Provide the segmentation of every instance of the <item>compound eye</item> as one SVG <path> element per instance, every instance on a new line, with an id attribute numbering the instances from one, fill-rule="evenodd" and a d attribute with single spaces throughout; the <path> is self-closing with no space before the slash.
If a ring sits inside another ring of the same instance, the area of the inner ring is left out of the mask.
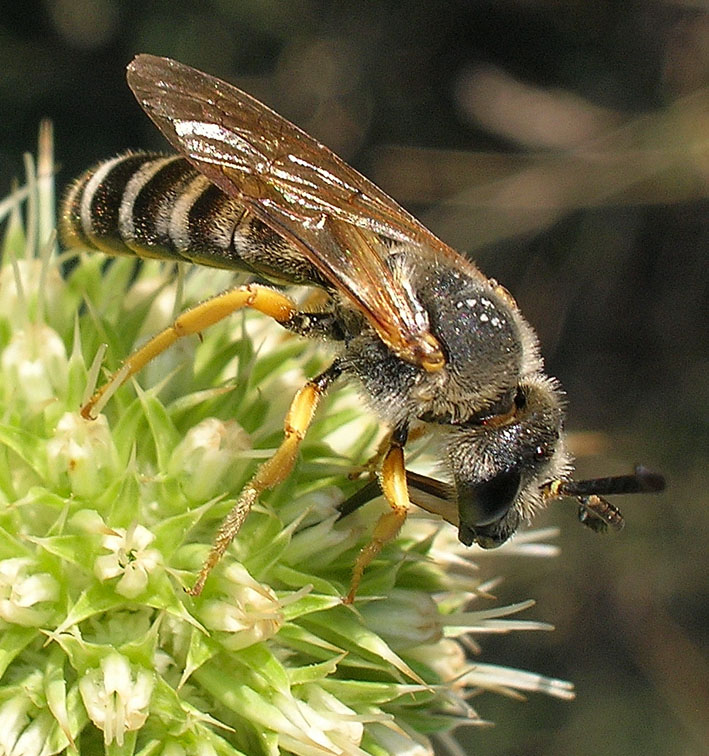
<path id="1" fill-rule="evenodd" d="M 518 471 L 513 470 L 500 473 L 489 480 L 470 485 L 458 486 L 459 514 L 460 522 L 473 529 L 486 526 L 499 521 L 506 515 L 516 498 L 520 487 L 521 477 Z"/>
<path id="2" fill-rule="evenodd" d="M 525 408 L 527 403 L 527 397 L 525 393 L 521 387 L 518 387 L 514 398 L 514 402 L 516 409 L 521 410 Z"/>

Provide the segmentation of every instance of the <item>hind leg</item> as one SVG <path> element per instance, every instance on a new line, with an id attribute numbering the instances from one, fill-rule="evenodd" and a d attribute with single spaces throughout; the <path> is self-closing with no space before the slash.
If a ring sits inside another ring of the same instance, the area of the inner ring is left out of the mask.
<path id="1" fill-rule="evenodd" d="M 278 291 L 256 284 L 250 284 L 226 291 L 197 305 L 181 314 L 171 326 L 155 336 L 125 359 L 123 365 L 109 380 L 106 384 L 99 388 L 81 409 L 82 416 L 87 419 L 94 419 L 117 388 L 154 358 L 170 347 L 180 338 L 199 333 L 238 310 L 247 307 L 257 310 L 273 318 L 281 324 L 287 326 L 290 320 L 301 314 L 293 301 Z"/>

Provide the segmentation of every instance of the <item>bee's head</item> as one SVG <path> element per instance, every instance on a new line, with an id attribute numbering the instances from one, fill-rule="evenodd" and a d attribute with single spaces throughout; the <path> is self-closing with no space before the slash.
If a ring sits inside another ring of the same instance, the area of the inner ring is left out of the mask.
<path id="1" fill-rule="evenodd" d="M 459 519 L 459 540 L 468 546 L 475 542 L 484 548 L 493 548 L 502 544 L 514 533 L 522 519 L 527 519 L 543 501 L 542 484 L 569 474 L 570 466 L 563 439 L 563 405 L 561 389 L 555 381 L 537 373 L 521 380 L 508 408 L 486 417 L 479 417 L 451 433 L 447 454 L 455 485 Z"/>

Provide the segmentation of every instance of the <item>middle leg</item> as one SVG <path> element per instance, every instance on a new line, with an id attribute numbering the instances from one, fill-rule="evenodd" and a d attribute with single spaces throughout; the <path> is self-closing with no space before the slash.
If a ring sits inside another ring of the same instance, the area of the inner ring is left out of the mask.
<path id="1" fill-rule="evenodd" d="M 311 423 L 320 399 L 332 383 L 341 373 L 341 368 L 337 360 L 321 374 L 304 385 L 296 394 L 291 404 L 284 423 L 284 439 L 272 457 L 262 464 L 242 491 L 237 502 L 222 523 L 209 553 L 192 588 L 187 592 L 196 597 L 201 593 L 209 573 L 220 560 L 231 542 L 235 538 L 259 495 L 285 480 L 293 468 L 299 447 Z"/>

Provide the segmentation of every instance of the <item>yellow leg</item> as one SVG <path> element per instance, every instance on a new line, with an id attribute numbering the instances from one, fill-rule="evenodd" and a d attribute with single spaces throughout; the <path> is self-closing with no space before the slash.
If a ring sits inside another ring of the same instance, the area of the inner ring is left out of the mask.
<path id="1" fill-rule="evenodd" d="M 279 292 L 256 284 L 251 284 L 224 292 L 191 308 L 178 317 L 171 326 L 149 340 L 144 346 L 137 350 L 125 360 L 122 368 L 114 374 L 110 380 L 96 392 L 82 408 L 81 413 L 84 418 L 92 420 L 97 405 L 101 406 L 104 395 L 109 388 L 114 389 L 140 370 L 155 357 L 164 351 L 182 337 L 198 333 L 245 306 L 255 309 L 282 323 L 288 321 L 297 311 L 295 304 L 287 297 Z"/>
<path id="2" fill-rule="evenodd" d="M 224 520 L 194 585 L 188 592 L 194 596 L 199 595 L 211 570 L 219 561 L 241 527 L 255 501 L 262 492 L 273 487 L 283 481 L 292 470 L 300 443 L 303 439 L 312 420 L 319 401 L 331 382 L 339 373 L 339 369 L 334 363 L 330 368 L 318 377 L 301 388 L 293 399 L 284 423 L 285 438 L 273 456 L 261 465 L 251 480 L 243 489 L 236 504 Z"/>
<path id="3" fill-rule="evenodd" d="M 409 500 L 403 450 L 399 444 L 395 442 L 390 445 L 382 464 L 382 489 L 392 510 L 383 514 L 378 521 L 373 532 L 372 539 L 361 551 L 355 564 L 348 594 L 343 600 L 345 604 L 353 603 L 358 588 L 364 571 L 379 553 L 385 544 L 395 537 L 404 523 L 408 512 Z"/>
<path id="4" fill-rule="evenodd" d="M 379 467 L 392 445 L 392 438 L 393 432 L 389 432 L 383 438 L 378 445 L 374 454 L 363 464 L 352 469 L 348 476 L 349 480 L 355 480 L 364 474 L 373 475 Z M 407 442 L 415 441 L 424 436 L 428 429 L 423 425 L 419 425 L 410 430 L 407 437 Z"/>

